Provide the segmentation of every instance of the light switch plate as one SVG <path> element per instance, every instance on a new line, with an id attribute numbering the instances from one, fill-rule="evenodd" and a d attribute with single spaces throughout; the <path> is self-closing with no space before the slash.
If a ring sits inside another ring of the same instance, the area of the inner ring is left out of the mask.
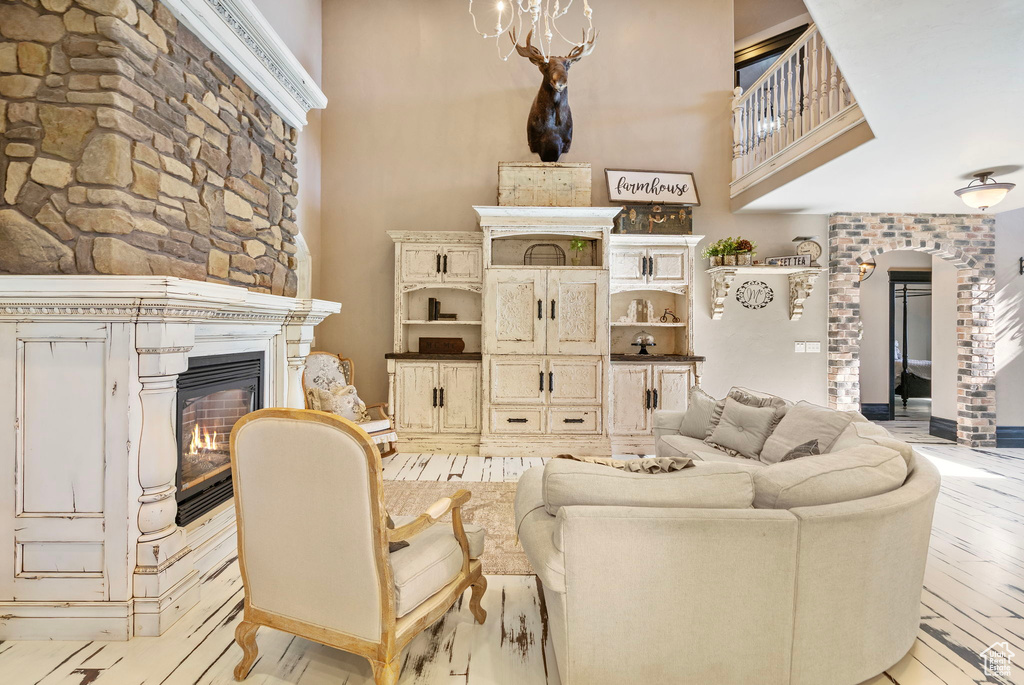
<path id="1" fill-rule="evenodd" d="M 801 341 L 796 341 L 794 347 L 794 353 L 806 353 L 806 343 Z"/>
<path id="2" fill-rule="evenodd" d="M 821 341 L 807 341 L 806 344 L 806 353 L 821 353 Z"/>

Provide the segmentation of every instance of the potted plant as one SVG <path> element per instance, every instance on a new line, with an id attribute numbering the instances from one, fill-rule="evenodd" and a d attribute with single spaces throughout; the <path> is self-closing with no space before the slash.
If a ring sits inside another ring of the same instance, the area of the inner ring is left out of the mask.
<path id="1" fill-rule="evenodd" d="M 735 247 L 737 255 L 737 264 L 747 266 L 752 264 L 753 258 L 756 253 L 756 243 L 744 238 L 740 238 L 735 241 Z"/>
<path id="2" fill-rule="evenodd" d="M 570 242 L 570 250 L 576 254 L 571 259 L 572 266 L 579 266 L 580 262 L 580 254 L 586 249 L 586 241 L 580 238 L 573 238 Z"/>
<path id="3" fill-rule="evenodd" d="M 730 237 L 728 237 L 718 241 L 721 243 L 721 247 L 723 258 L 723 264 L 727 266 L 733 266 L 737 265 L 737 249 L 736 247 L 737 241 Z"/>
<path id="4" fill-rule="evenodd" d="M 712 267 L 721 266 L 723 262 L 721 240 L 712 243 L 705 247 L 702 253 L 702 257 L 710 260 L 710 266 Z"/>

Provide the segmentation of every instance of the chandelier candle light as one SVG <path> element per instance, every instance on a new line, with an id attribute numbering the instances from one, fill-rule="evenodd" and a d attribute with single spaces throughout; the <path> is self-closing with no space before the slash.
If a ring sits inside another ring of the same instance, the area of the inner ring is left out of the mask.
<path id="1" fill-rule="evenodd" d="M 494 39 L 500 58 L 506 61 L 515 49 L 515 45 L 507 52 L 503 52 L 499 41 L 501 36 L 516 26 L 515 36 L 525 35 L 523 30 L 524 24 L 528 24 L 529 28 L 538 39 L 537 46 L 545 60 L 552 55 L 552 43 L 556 35 L 568 44 L 574 46 L 584 45 L 594 37 L 592 17 L 593 12 L 587 0 L 568 0 L 563 7 L 559 0 L 508 0 L 508 13 L 506 19 L 506 2 L 499 0 L 495 5 L 496 19 L 493 32 L 489 33 L 479 29 L 477 17 L 473 7 L 473 0 L 469 0 L 469 9 L 475 30 L 486 39 Z M 568 14 L 574 3 L 582 6 L 582 13 L 586 23 L 583 43 L 577 43 L 565 37 L 558 25 L 558 20 Z"/>

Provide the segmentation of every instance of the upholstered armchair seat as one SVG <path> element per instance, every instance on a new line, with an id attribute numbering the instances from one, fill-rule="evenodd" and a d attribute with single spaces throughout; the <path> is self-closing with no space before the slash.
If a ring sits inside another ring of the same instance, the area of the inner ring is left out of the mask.
<path id="1" fill-rule="evenodd" d="M 451 528 L 438 525 L 419 533 L 408 539 L 410 546 L 391 553 L 390 558 L 393 571 L 396 603 L 396 616 L 400 618 L 408 614 L 432 595 L 438 592 L 458 576 L 462 568 L 462 550 Z M 463 526 L 469 545 L 469 556 L 471 560 L 479 559 L 483 552 L 485 532 L 480 525 L 466 522 Z M 397 516 L 392 518 L 398 527 L 411 523 L 416 517 Z"/>

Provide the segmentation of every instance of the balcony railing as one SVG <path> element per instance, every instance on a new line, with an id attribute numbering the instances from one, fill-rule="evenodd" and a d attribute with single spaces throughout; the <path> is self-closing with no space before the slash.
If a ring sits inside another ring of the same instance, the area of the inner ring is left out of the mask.
<path id="1" fill-rule="evenodd" d="M 739 88 L 734 89 L 733 110 L 733 196 L 788 163 L 825 142 L 863 119 L 834 57 L 813 23 L 802 36 L 780 56 L 776 63 L 744 92 Z M 856 117 L 849 116 L 856 109 Z"/>

